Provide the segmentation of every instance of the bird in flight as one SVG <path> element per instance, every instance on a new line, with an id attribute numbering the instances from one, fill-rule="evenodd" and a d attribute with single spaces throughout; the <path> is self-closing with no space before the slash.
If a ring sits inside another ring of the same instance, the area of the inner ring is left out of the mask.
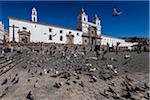
<path id="1" fill-rule="evenodd" d="M 123 13 L 121 12 L 116 10 L 118 9 L 114 8 L 113 12 L 113 16 L 119 16 Z"/>

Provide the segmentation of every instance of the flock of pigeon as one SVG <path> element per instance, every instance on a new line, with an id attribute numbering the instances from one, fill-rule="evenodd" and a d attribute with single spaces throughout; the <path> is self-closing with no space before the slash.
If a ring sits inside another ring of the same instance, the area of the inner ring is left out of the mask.
<path id="1" fill-rule="evenodd" d="M 83 50 L 80 50 L 76 47 L 72 46 L 62 46 L 63 50 L 56 46 L 51 46 L 46 50 L 44 49 L 36 50 L 33 48 L 23 47 L 6 55 L 0 57 L 0 99 L 3 100 L 115 100 L 113 99 L 122 100 L 149 100 L 150 97 L 149 92 L 148 76 L 148 72 L 138 71 L 135 72 L 129 68 L 135 66 L 137 62 L 136 60 L 144 54 L 138 54 L 134 52 L 119 52 L 118 54 L 107 52 L 104 56 L 103 52 L 99 55 L 100 57 L 102 53 L 104 59 L 98 59 L 95 52 L 90 52 L 88 48 L 84 48 Z M 142 69 L 148 70 L 146 63 Z M 139 63 L 139 67 L 143 66 L 143 62 L 141 66 Z M 142 59 L 146 60 L 144 56 Z"/>

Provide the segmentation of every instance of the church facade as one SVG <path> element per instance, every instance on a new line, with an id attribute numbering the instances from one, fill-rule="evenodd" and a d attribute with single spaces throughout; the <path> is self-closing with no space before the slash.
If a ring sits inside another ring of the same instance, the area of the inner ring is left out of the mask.
<path id="1" fill-rule="evenodd" d="M 111 38 L 109 37 L 103 36 L 101 33 L 101 22 L 99 18 L 98 18 L 96 14 L 93 19 L 93 22 L 89 22 L 88 20 L 88 16 L 82 8 L 77 18 L 77 29 L 75 30 L 58 26 L 51 25 L 43 23 L 39 23 L 38 20 L 38 13 L 36 9 L 34 7 L 32 10 L 31 16 L 31 20 L 25 20 L 12 17 L 9 17 L 9 41 L 21 42 L 22 43 L 37 42 L 52 43 L 71 44 L 76 44 L 83 45 L 81 44 L 88 45 L 94 45 L 92 46 L 99 45 L 105 45 L 111 43 L 111 41 L 107 41 L 109 40 L 104 38 Z M 114 46 L 117 45 L 117 42 L 120 42 L 120 44 L 124 44 L 126 42 L 122 39 L 120 39 L 111 37 Z"/>
<path id="2" fill-rule="evenodd" d="M 72 44 L 94 44 L 92 45 L 100 44 L 100 40 L 101 30 L 100 21 L 96 15 L 94 18 L 94 23 L 92 23 L 88 22 L 88 17 L 85 13 L 84 9 L 81 10 L 77 19 L 77 23 L 78 25 L 76 30 L 61 27 L 47 24 L 41 23 L 38 22 L 38 14 L 36 9 L 34 8 L 33 7 L 31 17 L 31 21 L 27 20 L 20 19 L 11 17 L 9 17 L 9 31 L 10 35 L 9 37 L 10 41 L 22 42 L 23 43 L 36 42 L 53 43 Z"/>
<path id="3" fill-rule="evenodd" d="M 9 28 L 10 36 L 10 41 L 22 42 L 26 43 L 31 42 L 36 42 L 53 43 L 60 43 L 64 44 L 69 43 L 67 44 L 71 43 L 70 44 L 72 43 L 77 44 L 82 44 L 82 32 L 75 30 L 68 29 L 55 26 L 53 26 L 46 24 L 30 21 L 19 19 L 13 18 L 9 18 L 10 27 L 11 26 L 15 25 L 15 27 L 18 27 L 13 29 L 12 27 Z M 13 30 L 15 30 L 14 32 L 14 36 L 13 34 Z M 13 38 L 13 37 L 15 37 L 14 41 Z"/>
<path id="4" fill-rule="evenodd" d="M 53 43 L 58 43 L 67 44 L 65 43 L 72 44 L 82 44 L 82 33 L 81 31 L 69 29 L 61 27 L 51 25 L 43 23 L 39 23 L 37 19 L 38 19 L 38 17 L 37 12 L 35 8 L 33 8 L 32 11 L 31 17 L 31 21 L 27 20 L 20 19 L 9 17 L 9 25 L 10 41 L 22 42 L 23 43 L 36 42 Z"/>

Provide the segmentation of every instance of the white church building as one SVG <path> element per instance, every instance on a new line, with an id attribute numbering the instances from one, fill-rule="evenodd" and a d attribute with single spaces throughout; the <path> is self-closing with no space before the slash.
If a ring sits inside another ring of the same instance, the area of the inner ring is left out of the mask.
<path id="1" fill-rule="evenodd" d="M 2 21 L 0 21 L 0 43 L 4 42 L 3 41 L 4 35 L 4 23 L 3 25 Z"/>
<path id="2" fill-rule="evenodd" d="M 137 44 L 138 43 L 133 43 L 127 42 L 123 39 L 118 38 L 104 35 L 101 35 L 101 45 L 102 45 L 106 46 L 108 43 L 109 47 L 111 47 L 116 46 L 118 42 L 119 44 L 120 42 L 119 47 L 130 47 Z"/>
<path id="3" fill-rule="evenodd" d="M 51 25 L 43 23 L 39 23 L 38 20 L 38 13 L 36 9 L 34 7 L 32 10 L 31 16 L 31 20 L 27 20 L 15 18 L 13 17 L 9 17 L 9 37 L 10 41 L 14 41 L 23 43 L 36 42 L 53 43 L 72 44 L 99 45 L 105 45 L 108 43 L 111 45 L 115 46 L 117 43 L 118 42 L 122 45 L 127 46 L 131 46 L 132 44 L 125 42 L 125 40 L 117 38 L 101 35 L 101 22 L 97 15 L 94 16 L 93 22 L 89 22 L 88 20 L 88 16 L 85 12 L 84 9 L 81 10 L 77 18 L 77 29 L 75 30 L 58 26 Z"/>

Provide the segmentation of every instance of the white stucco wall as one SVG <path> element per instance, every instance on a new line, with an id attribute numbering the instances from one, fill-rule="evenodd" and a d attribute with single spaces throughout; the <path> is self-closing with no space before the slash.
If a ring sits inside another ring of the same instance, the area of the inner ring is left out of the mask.
<path id="1" fill-rule="evenodd" d="M 31 40 L 29 41 L 34 42 L 38 42 L 53 43 L 51 42 L 56 43 L 61 43 L 66 44 L 67 42 L 66 34 L 67 35 L 68 35 L 70 31 L 73 36 L 74 34 L 74 44 L 82 44 L 82 32 L 80 31 L 68 29 L 63 28 L 49 25 L 42 24 L 34 22 L 26 21 L 13 18 L 9 18 L 9 26 L 16 25 L 14 26 L 20 27 L 15 29 L 15 38 L 18 43 L 19 41 L 19 39 L 18 30 L 22 31 L 24 26 L 25 27 L 27 28 L 26 31 L 30 31 L 31 35 Z M 12 27 L 9 27 L 10 41 L 12 41 L 13 33 Z M 52 35 L 52 40 L 49 40 L 49 35 Z M 62 42 L 61 40 L 60 42 L 60 36 L 64 37 L 63 38 Z M 52 30 L 52 32 L 49 32 L 49 28 L 53 29 Z M 62 30 L 62 33 L 60 33 L 60 30 Z M 78 37 L 77 34 L 77 33 L 79 33 Z"/>
<path id="2" fill-rule="evenodd" d="M 67 37 L 65 36 L 69 35 L 69 32 L 71 32 L 71 35 L 74 35 L 74 44 L 83 44 L 83 40 L 82 36 L 83 32 L 76 30 L 69 29 L 55 26 L 33 22 L 26 20 L 22 20 L 14 18 L 9 18 L 9 26 L 15 25 L 16 26 L 20 28 L 15 28 L 15 38 L 16 42 L 19 42 L 19 37 L 18 33 L 19 29 L 20 31 L 24 30 L 23 27 L 25 27 L 27 28 L 26 31 L 30 31 L 31 35 L 31 40 L 29 41 L 33 42 L 37 42 L 52 43 L 59 43 L 66 44 L 67 42 Z M 113 37 L 102 35 L 101 36 L 102 40 L 101 41 L 101 45 L 107 45 L 108 42 L 109 44 L 109 46 L 116 46 L 117 42 L 121 43 L 120 44 L 119 46 L 130 46 L 134 45 L 133 43 L 125 42 L 125 40 L 123 39 Z M 12 27 L 9 27 L 9 40 L 12 41 L 13 34 L 13 30 Z M 52 35 L 52 40 L 49 40 L 49 35 Z M 61 40 L 60 42 L 60 36 L 64 37 L 63 38 L 62 42 Z M 83 27 L 88 27 L 89 25 L 90 24 L 85 24 L 88 25 Z M 52 31 L 50 32 L 49 30 L 51 27 Z M 62 33 L 60 33 L 60 30 L 62 30 Z M 87 28 L 82 28 L 85 29 Z M 78 33 L 79 35 L 76 34 Z"/>
<path id="3" fill-rule="evenodd" d="M 108 42 L 110 47 L 112 46 L 116 46 L 118 41 L 120 43 L 119 46 L 122 47 L 130 47 L 138 43 L 135 43 L 125 42 L 125 40 L 123 39 L 113 37 L 102 35 L 101 38 L 102 38 L 101 43 L 103 45 L 107 45 Z"/>
<path id="4" fill-rule="evenodd" d="M 108 42 L 109 44 L 109 46 L 116 46 L 118 41 L 119 42 L 121 43 L 119 44 L 124 44 L 125 42 L 125 40 L 117 38 L 106 36 L 102 35 L 101 38 L 102 38 L 101 43 L 103 45 L 107 45 Z"/>
<path id="5" fill-rule="evenodd" d="M 2 43 L 3 37 L 3 31 L 4 30 L 0 29 L 0 43 Z"/>
<path id="6" fill-rule="evenodd" d="M 2 41 L 4 36 L 4 26 L 2 22 L 0 20 L 0 43 L 4 42 Z"/>

